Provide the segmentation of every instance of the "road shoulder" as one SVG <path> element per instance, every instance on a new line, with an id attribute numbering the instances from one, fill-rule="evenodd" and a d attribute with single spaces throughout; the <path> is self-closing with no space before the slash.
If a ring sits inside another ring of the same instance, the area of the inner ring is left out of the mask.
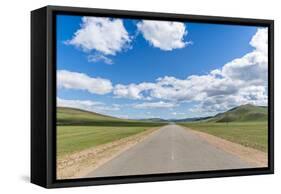
<path id="1" fill-rule="evenodd" d="M 252 148 L 246 147 L 242 145 L 217 137 L 213 135 L 202 132 L 189 128 L 182 126 L 184 128 L 192 132 L 197 135 L 210 144 L 214 146 L 227 152 L 237 156 L 242 160 L 252 164 L 256 167 L 267 167 L 268 165 L 268 160 L 267 153 L 257 150 Z"/>

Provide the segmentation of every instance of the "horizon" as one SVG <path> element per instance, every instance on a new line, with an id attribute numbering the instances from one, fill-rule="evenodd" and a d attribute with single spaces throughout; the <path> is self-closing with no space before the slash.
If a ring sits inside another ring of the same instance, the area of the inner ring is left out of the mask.
<path id="1" fill-rule="evenodd" d="M 261 28 L 253 26 L 248 26 L 179 22 L 155 21 L 143 20 L 57 15 L 57 106 L 62 106 L 81 109 L 118 118 L 137 119 L 157 118 L 164 119 L 175 119 L 194 118 L 211 116 L 238 106 L 249 103 L 258 106 L 268 106 L 268 81 L 267 74 L 268 70 L 267 51 L 267 28 Z"/>
<path id="2" fill-rule="evenodd" d="M 103 113 L 93 112 L 95 111 L 80 108 L 64 106 L 57 106 L 57 108 L 65 108 L 74 109 L 79 111 L 83 111 L 91 113 L 98 114 L 104 116 L 112 117 L 120 119 L 136 120 L 155 119 L 159 119 L 168 121 L 171 120 L 175 120 L 190 119 L 205 118 L 210 117 L 214 117 L 218 114 L 224 113 L 229 111 L 235 108 L 237 108 L 242 106 L 246 106 L 248 105 L 258 107 L 268 108 L 268 106 L 259 106 L 251 104 L 244 104 L 236 107 L 234 107 L 223 112 L 219 112 L 213 115 L 202 117 L 189 117 L 176 119 L 174 118 L 165 118 L 167 119 L 157 117 L 141 118 L 129 118 L 117 117 L 109 115 L 105 114 L 107 113 Z"/>

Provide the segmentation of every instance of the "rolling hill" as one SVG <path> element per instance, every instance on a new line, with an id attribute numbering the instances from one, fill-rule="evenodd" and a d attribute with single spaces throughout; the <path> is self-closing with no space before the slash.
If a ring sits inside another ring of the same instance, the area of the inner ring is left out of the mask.
<path id="1" fill-rule="evenodd" d="M 163 122 L 153 120 L 149 122 L 145 121 L 126 119 L 123 119 L 105 115 L 93 112 L 83 110 L 74 108 L 62 107 L 57 107 L 57 126 L 64 125 L 96 126 L 145 126 L 156 126 L 163 125 Z"/>
<path id="2" fill-rule="evenodd" d="M 167 120 L 159 118 L 149 118 L 145 119 L 139 119 L 139 121 L 153 122 L 169 122 L 169 120 Z"/>
<path id="3" fill-rule="evenodd" d="M 216 115 L 212 117 L 198 118 L 174 119 L 167 120 L 159 118 L 153 118 L 136 120 L 126 119 L 122 119 L 97 113 L 92 112 L 74 108 L 58 107 L 57 110 L 57 125 L 100 125 L 98 124 L 104 125 L 105 123 L 110 124 L 117 125 L 125 123 L 131 125 L 142 123 L 153 123 L 184 122 L 192 122 L 196 121 L 209 122 L 215 122 L 219 123 L 228 122 L 236 122 L 259 121 L 266 121 L 268 117 L 268 108 L 264 106 L 257 106 L 250 104 L 246 104 L 231 109 L 225 112 Z"/>
<path id="4" fill-rule="evenodd" d="M 257 106 L 249 104 L 245 104 L 231 109 L 223 113 L 220 113 L 211 118 L 210 118 L 205 121 L 212 122 L 219 122 L 217 123 L 224 122 L 245 122 L 250 121 L 266 121 L 268 117 L 268 108 L 263 106 Z"/>
<path id="5" fill-rule="evenodd" d="M 249 104 L 245 104 L 231 109 L 225 112 L 218 114 L 211 118 L 203 120 L 190 122 L 180 123 L 178 124 L 191 129 L 206 133 L 240 144 L 244 146 L 249 147 L 260 150 L 267 153 L 268 147 L 268 124 L 267 120 L 268 116 L 267 107 L 257 106 Z"/>
<path id="6" fill-rule="evenodd" d="M 139 121 L 156 122 L 173 122 L 177 123 L 192 122 L 200 121 L 201 122 L 216 122 L 220 123 L 227 122 L 232 122 L 263 121 L 267 121 L 268 115 L 268 108 L 265 106 L 257 106 L 250 104 L 246 104 L 244 105 L 238 106 L 227 111 L 222 113 L 218 113 L 218 114 L 214 116 L 205 117 L 183 118 L 185 119 L 168 119 L 154 118 L 142 119 Z"/>
<path id="7" fill-rule="evenodd" d="M 156 128 L 164 125 L 167 123 L 159 122 L 149 122 L 134 120 L 122 119 L 96 113 L 73 108 L 57 107 L 57 156 L 59 157 L 86 149 L 92 147 L 111 142 L 143 132 L 149 129 Z"/>
<path id="8" fill-rule="evenodd" d="M 194 118 L 190 118 L 178 119 L 172 119 L 168 121 L 178 123 L 185 122 L 191 122 L 205 120 L 213 117 L 192 117 Z"/>
<path id="9" fill-rule="evenodd" d="M 57 124 L 60 125 L 74 124 L 92 122 L 93 120 L 102 121 L 122 121 L 122 119 L 120 119 L 104 115 L 97 113 L 92 112 L 74 108 L 60 107 L 58 107 L 57 110 Z"/>

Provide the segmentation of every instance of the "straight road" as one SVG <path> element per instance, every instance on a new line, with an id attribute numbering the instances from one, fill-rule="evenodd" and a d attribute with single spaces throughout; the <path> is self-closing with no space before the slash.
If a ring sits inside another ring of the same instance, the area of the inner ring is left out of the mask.
<path id="1" fill-rule="evenodd" d="M 113 176 L 132 175 L 149 174 L 164 173 L 179 172 L 198 171 L 213 170 L 228 169 L 247 168 L 254 167 L 236 156 L 219 149 L 205 141 L 191 131 L 177 125 L 171 124 L 172 125 L 167 125 L 161 128 L 143 141 L 134 146 L 87 175 L 87 177 L 98 177 Z"/>

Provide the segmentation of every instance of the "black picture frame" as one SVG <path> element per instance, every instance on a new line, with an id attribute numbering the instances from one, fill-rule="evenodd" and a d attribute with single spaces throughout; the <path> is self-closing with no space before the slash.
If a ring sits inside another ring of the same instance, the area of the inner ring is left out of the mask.
<path id="1" fill-rule="evenodd" d="M 220 177 L 266 174 L 270 174 L 274 173 L 274 20 L 268 20 L 224 17 L 162 13 L 101 9 L 51 6 L 47 6 L 31 12 L 31 182 L 38 185 L 48 188 L 80 186 L 128 183 L 175 180 Z M 60 180 L 56 180 L 56 63 L 56 46 L 55 42 L 56 38 L 56 22 L 55 18 L 56 14 L 82 15 L 85 16 L 104 16 L 137 19 L 148 19 L 178 21 L 184 21 L 202 23 L 260 26 L 268 27 L 268 58 L 269 65 L 268 78 L 268 100 L 269 98 L 268 111 L 269 116 L 268 125 L 268 167 L 264 168 L 241 169 L 195 172 L 188 172 L 152 175 L 140 175 L 116 177 L 88 178 Z"/>

